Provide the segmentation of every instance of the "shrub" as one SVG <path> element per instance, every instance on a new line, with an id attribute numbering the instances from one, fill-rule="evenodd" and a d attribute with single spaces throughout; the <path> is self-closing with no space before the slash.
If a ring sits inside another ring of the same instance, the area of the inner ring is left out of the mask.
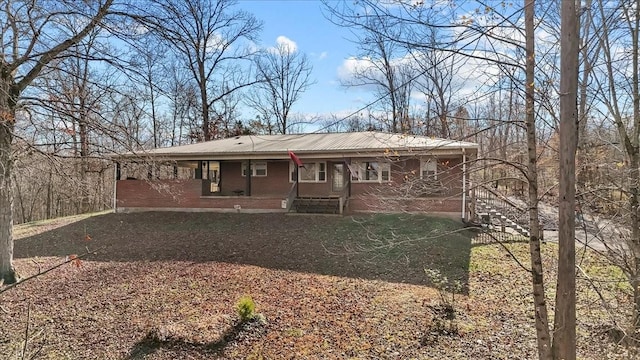
<path id="1" fill-rule="evenodd" d="M 255 313 L 255 303 L 250 296 L 245 295 L 239 299 L 235 306 L 237 314 L 242 322 L 246 322 L 251 320 L 255 318 L 256 314 Z"/>
<path id="2" fill-rule="evenodd" d="M 462 291 L 462 284 L 458 281 L 451 281 L 444 275 L 440 271 L 431 269 L 425 269 L 425 273 L 434 288 L 438 291 L 439 297 L 439 304 L 435 306 L 429 306 L 433 314 L 432 325 L 432 331 L 440 335 L 458 335 L 458 326 L 456 320 L 456 293 Z"/>

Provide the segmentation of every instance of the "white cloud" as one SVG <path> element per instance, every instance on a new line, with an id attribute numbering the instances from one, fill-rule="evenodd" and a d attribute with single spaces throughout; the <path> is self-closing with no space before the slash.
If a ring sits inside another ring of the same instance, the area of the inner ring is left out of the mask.
<path id="1" fill-rule="evenodd" d="M 276 47 L 271 47 L 267 49 L 270 52 L 277 52 L 278 49 L 283 49 L 289 53 L 293 53 L 297 51 L 297 46 L 296 42 L 292 40 L 285 36 L 281 35 L 276 38 Z"/>
<path id="2" fill-rule="evenodd" d="M 148 33 L 149 32 L 149 28 L 144 25 L 140 24 L 138 24 L 134 26 L 132 30 L 135 35 L 143 35 Z"/>
<path id="3" fill-rule="evenodd" d="M 222 50 L 227 45 L 227 40 L 217 33 L 214 33 L 214 34 L 204 41 L 204 46 L 207 52 L 213 52 Z"/>
<path id="4" fill-rule="evenodd" d="M 358 73 L 365 69 L 369 67 L 371 63 L 369 58 L 362 58 L 350 57 L 342 61 L 344 62 L 339 66 L 337 70 L 338 74 L 338 78 L 343 81 L 352 79 L 355 73 Z"/>
<path id="5" fill-rule="evenodd" d="M 324 51 L 320 53 L 319 54 L 315 52 L 311 52 L 309 55 L 313 58 L 318 60 L 319 61 L 326 59 L 328 56 L 328 52 L 326 51 Z"/>
<path id="6" fill-rule="evenodd" d="M 338 79 L 344 83 L 348 83 L 355 80 L 358 75 L 362 75 L 369 79 L 378 79 L 384 82 L 382 70 L 384 67 L 382 60 L 364 56 L 359 58 L 355 57 L 350 57 L 344 60 L 342 64 L 337 68 Z M 404 56 L 391 59 L 390 62 L 393 67 L 403 67 L 407 65 L 411 66 L 415 61 L 409 53 Z M 416 65 L 414 68 L 418 68 Z"/>
<path id="7" fill-rule="evenodd" d="M 256 42 L 252 41 L 248 41 L 247 48 L 248 46 L 248 50 L 250 53 L 254 53 L 257 52 L 261 50 L 261 48 Z"/>
<path id="8" fill-rule="evenodd" d="M 414 77 L 412 89 L 410 94 L 413 103 L 424 103 L 426 95 L 423 91 L 430 91 L 421 87 L 424 85 L 429 85 L 429 81 L 419 75 L 419 71 L 426 71 L 424 65 L 437 60 L 442 72 L 450 71 L 451 81 L 450 86 L 451 96 L 457 99 L 467 98 L 472 99 L 478 96 L 478 92 L 487 86 L 491 86 L 500 73 L 500 69 L 495 63 L 478 58 L 487 55 L 481 52 L 470 52 L 476 58 L 460 55 L 454 56 L 447 52 L 437 52 L 430 55 L 436 57 L 430 60 L 425 58 L 426 54 L 419 53 L 407 54 L 401 57 L 391 59 L 391 65 L 401 67 L 408 66 L 411 70 L 404 75 L 406 81 Z M 377 86 L 372 84 L 372 78 L 384 83 L 380 60 L 367 57 L 350 57 L 343 60 L 342 64 L 337 68 L 337 78 L 341 84 L 363 84 L 354 88 L 350 91 L 363 91 L 367 92 L 380 90 Z M 366 76 L 367 80 L 361 82 L 358 78 L 358 74 Z M 400 77 L 399 82 L 404 80 Z"/>

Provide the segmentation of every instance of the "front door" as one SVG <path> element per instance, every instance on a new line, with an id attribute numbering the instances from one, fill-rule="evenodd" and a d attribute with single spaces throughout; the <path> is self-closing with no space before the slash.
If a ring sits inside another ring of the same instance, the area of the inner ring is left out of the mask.
<path id="1" fill-rule="evenodd" d="M 344 186 L 345 167 L 344 163 L 334 163 L 332 167 L 332 192 L 340 192 L 343 190 Z"/>

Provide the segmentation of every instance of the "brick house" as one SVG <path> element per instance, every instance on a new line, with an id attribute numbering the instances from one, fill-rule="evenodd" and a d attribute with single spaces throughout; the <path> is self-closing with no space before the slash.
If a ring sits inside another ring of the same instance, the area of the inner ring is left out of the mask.
<path id="1" fill-rule="evenodd" d="M 467 218 L 468 162 L 476 157 L 478 144 L 419 136 L 376 132 L 354 132 L 350 133 L 326 133 L 275 135 L 249 135 L 180 146 L 150 150 L 143 155 L 130 153 L 114 156 L 117 163 L 115 207 L 117 212 L 160 210 L 257 212 L 327 212 L 331 213 L 376 212 L 429 212 Z M 149 172 L 144 180 L 127 176 L 127 164 L 142 162 L 149 165 Z M 171 167 L 174 171 L 153 172 L 162 165 Z"/>

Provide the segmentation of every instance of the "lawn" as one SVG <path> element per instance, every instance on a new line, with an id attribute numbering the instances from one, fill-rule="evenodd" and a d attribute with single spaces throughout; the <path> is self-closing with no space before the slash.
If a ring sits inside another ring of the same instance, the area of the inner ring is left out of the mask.
<path id="1" fill-rule="evenodd" d="M 27 355 L 39 351 L 38 358 L 63 359 L 213 359 L 350 359 L 535 358 L 535 334 L 529 288 L 529 274 L 500 246 L 479 241 L 476 233 L 451 220 L 408 215 L 345 217 L 323 216 L 291 216 L 280 214 L 141 213 L 133 214 L 106 214 L 18 226 L 15 245 L 16 265 L 24 277 L 88 249 L 104 248 L 78 265 L 71 263 L 0 295 L 0 354 L 7 358 L 22 351 L 28 323 Z M 597 295 L 581 280 L 579 310 L 579 356 L 585 359 L 628 358 L 628 350 L 607 341 L 605 331 L 612 321 L 599 304 Z M 624 314 L 627 291 L 618 274 L 592 255 L 581 257 L 582 268 L 607 282 L 603 295 L 618 307 L 617 314 Z M 456 331 L 437 312 L 442 302 L 435 285 L 436 281 L 460 282 L 455 299 Z M 238 326 L 234 306 L 243 295 L 252 296 L 264 321 Z M 527 265 L 527 244 L 508 244 L 510 251 Z M 546 265 L 553 265 L 555 245 L 544 245 Z M 425 267 L 442 275 L 438 280 L 425 275 Z"/>

